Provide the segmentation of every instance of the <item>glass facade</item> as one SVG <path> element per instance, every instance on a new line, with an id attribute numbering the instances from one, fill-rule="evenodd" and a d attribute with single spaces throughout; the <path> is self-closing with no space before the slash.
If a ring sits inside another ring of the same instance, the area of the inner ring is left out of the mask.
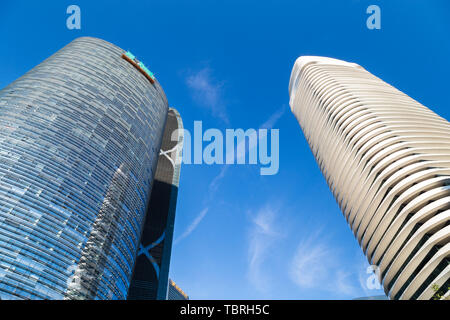
<path id="1" fill-rule="evenodd" d="M 182 121 L 178 112 L 171 108 L 168 113 L 163 138 L 148 209 L 139 251 L 128 295 L 128 300 L 167 300 L 169 277 L 169 272 L 174 226 L 182 153 L 183 140 L 184 136 Z"/>
<path id="2" fill-rule="evenodd" d="M 164 92 L 157 81 L 153 84 L 131 64 L 122 58 L 123 50 L 103 40 L 91 38 L 78 38 L 0 92 L 0 298 L 5 299 L 125 299 L 133 270 L 161 143 L 168 106 Z"/>
<path id="3" fill-rule="evenodd" d="M 189 300 L 189 296 L 175 284 L 175 282 L 171 280 L 169 280 L 168 295 L 168 299 L 166 300 Z"/>

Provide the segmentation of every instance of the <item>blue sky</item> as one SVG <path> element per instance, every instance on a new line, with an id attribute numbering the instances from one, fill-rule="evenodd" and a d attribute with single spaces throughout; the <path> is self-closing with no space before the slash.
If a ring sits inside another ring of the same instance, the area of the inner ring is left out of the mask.
<path id="1" fill-rule="evenodd" d="M 258 165 L 186 165 L 182 166 L 170 276 L 193 299 L 344 299 L 381 294 L 380 290 L 368 290 L 365 285 L 367 263 L 328 188 L 309 149 L 298 124 L 289 109 L 288 82 L 293 63 L 299 55 L 315 55 L 328 56 L 357 63 L 430 108 L 445 118 L 450 119 L 448 84 L 450 45 L 448 39 L 450 4 L 447 0 L 345 1 L 196 1 L 6 1 L 0 2 L 0 89 L 14 80 L 75 38 L 81 36 L 99 37 L 131 51 L 153 71 L 166 92 L 170 105 L 179 110 L 186 128 L 192 131 L 194 120 L 203 120 L 203 128 L 251 128 L 270 127 L 280 129 L 280 167 L 277 175 L 260 177 Z M 66 7 L 76 3 L 81 9 L 81 30 L 67 30 L 66 25 Z M 381 9 L 381 30 L 369 30 L 366 26 L 366 7 L 376 3 Z"/>

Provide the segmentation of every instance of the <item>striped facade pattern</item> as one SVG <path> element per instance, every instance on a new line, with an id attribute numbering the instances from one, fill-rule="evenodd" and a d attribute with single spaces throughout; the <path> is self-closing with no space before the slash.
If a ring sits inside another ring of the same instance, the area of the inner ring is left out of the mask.
<path id="1" fill-rule="evenodd" d="M 299 57 L 296 62 L 292 72 L 289 88 L 291 108 L 299 123 L 320 168 L 350 227 L 371 264 L 378 267 L 381 282 L 387 295 L 392 299 L 436 299 L 436 285 L 440 288 L 438 293 L 445 297 L 449 296 L 450 260 L 450 123 L 432 111 L 370 73 L 358 65 L 330 58 L 314 57 Z"/>
<path id="2" fill-rule="evenodd" d="M 170 278 L 169 280 L 168 299 L 166 300 L 189 300 L 189 296 L 173 281 Z"/>

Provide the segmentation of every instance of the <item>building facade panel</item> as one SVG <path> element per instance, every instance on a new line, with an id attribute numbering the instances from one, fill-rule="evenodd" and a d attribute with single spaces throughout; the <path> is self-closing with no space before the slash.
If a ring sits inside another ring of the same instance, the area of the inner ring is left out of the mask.
<path id="1" fill-rule="evenodd" d="M 0 91 L 0 296 L 4 299 L 125 299 L 132 272 L 162 137 L 164 123 L 168 110 L 167 100 L 159 84 L 153 84 L 132 65 L 121 57 L 123 50 L 103 40 L 92 38 L 78 38 L 14 82 Z"/>
<path id="2" fill-rule="evenodd" d="M 152 191 L 148 208 L 136 264 L 127 299 L 134 300 L 167 300 L 169 280 L 169 272 L 178 190 L 182 156 L 182 151 L 184 134 L 182 120 L 177 110 L 170 108 L 168 113 L 157 167 Z"/>
<path id="3" fill-rule="evenodd" d="M 169 285 L 168 296 L 168 300 L 189 300 L 189 296 L 173 281 L 170 278 L 169 280 Z"/>
<path id="4" fill-rule="evenodd" d="M 347 221 L 370 263 L 380 267 L 381 277 L 385 291 L 391 299 L 429 299 L 433 297 L 432 284 L 448 289 L 450 274 L 448 266 L 450 233 L 449 219 L 450 201 L 450 128 L 449 122 L 356 64 L 324 57 L 300 57 L 295 63 L 289 87 L 291 108 L 299 123 L 321 170 Z"/>

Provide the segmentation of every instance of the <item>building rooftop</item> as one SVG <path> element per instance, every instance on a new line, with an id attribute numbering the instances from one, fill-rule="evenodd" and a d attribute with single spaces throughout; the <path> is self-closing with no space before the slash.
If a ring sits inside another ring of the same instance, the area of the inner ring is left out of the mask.
<path id="1" fill-rule="evenodd" d="M 363 68 L 356 63 L 352 63 L 337 59 L 327 57 L 315 56 L 301 56 L 295 60 L 294 66 L 292 70 L 289 85 L 289 94 L 292 102 L 295 95 L 295 91 L 296 90 L 292 91 L 294 84 L 300 76 L 302 71 L 307 65 L 314 64 L 340 65 L 358 68 Z"/>

